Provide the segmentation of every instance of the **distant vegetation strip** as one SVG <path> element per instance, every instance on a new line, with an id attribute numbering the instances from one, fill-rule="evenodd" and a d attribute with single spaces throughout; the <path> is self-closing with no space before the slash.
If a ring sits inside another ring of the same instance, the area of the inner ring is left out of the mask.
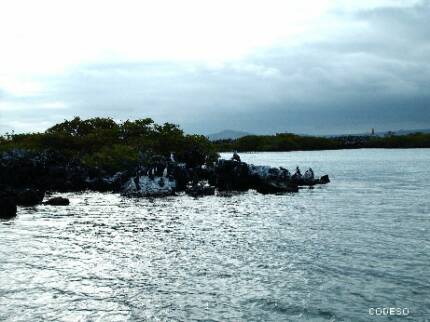
<path id="1" fill-rule="evenodd" d="M 111 172 L 121 169 L 135 167 L 144 156 L 158 155 L 169 156 L 172 151 L 178 162 L 184 162 L 191 165 L 215 161 L 218 157 L 218 152 L 236 151 L 279 151 L 322 150 L 364 148 L 430 148 L 430 133 L 417 133 L 405 135 L 369 136 L 347 136 L 329 137 L 303 136 L 287 133 L 272 135 L 248 135 L 240 138 L 211 141 L 203 135 L 193 135 L 185 134 L 179 126 L 171 123 L 157 124 L 150 118 L 141 119 L 132 121 L 116 122 L 110 118 L 93 118 L 85 120 L 76 117 L 71 120 L 67 120 L 50 128 L 42 133 L 18 134 L 6 134 L 0 137 L 0 153 L 15 149 L 29 150 L 34 152 L 49 150 L 60 153 L 66 158 L 77 159 L 87 166 L 101 168 Z"/>
<path id="2" fill-rule="evenodd" d="M 382 136 L 342 136 L 330 137 L 302 136 L 289 133 L 282 133 L 274 135 L 252 135 L 246 136 L 236 139 L 229 139 L 213 141 L 216 150 L 220 152 L 226 152 L 235 150 L 240 152 L 249 151 L 263 152 L 264 151 L 288 151 L 311 150 L 324 150 L 345 149 L 368 148 L 430 148 L 430 133 L 414 133 L 406 135 L 390 135 Z"/>

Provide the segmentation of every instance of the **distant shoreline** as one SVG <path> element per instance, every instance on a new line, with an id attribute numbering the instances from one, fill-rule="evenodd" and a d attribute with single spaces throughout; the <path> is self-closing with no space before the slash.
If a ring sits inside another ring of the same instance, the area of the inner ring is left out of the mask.
<path id="1" fill-rule="evenodd" d="M 317 149 L 299 150 L 295 150 L 281 151 L 277 150 L 255 151 L 236 151 L 242 153 L 240 154 L 247 153 L 271 153 L 280 152 L 278 153 L 285 152 L 308 152 L 329 151 L 351 150 L 371 150 L 382 149 L 387 150 L 394 149 L 392 150 L 409 149 L 430 149 L 430 147 L 364 147 L 358 148 L 345 148 L 323 149 Z M 219 153 L 232 153 L 236 150 L 230 150 L 228 151 L 216 151 Z"/>
<path id="2" fill-rule="evenodd" d="M 290 133 L 278 133 L 274 135 L 255 135 L 251 134 L 231 139 L 221 139 L 213 141 L 202 135 L 185 134 L 178 125 L 167 123 L 159 125 L 149 118 L 118 123 L 109 118 L 94 118 L 85 120 L 75 117 L 74 119 L 55 125 L 42 133 L 12 134 L 0 135 L 0 153 L 15 149 L 25 149 L 35 151 L 51 150 L 56 151 L 69 158 L 78 158 L 88 165 L 116 170 L 120 170 L 129 165 L 134 165 L 144 151 L 152 154 L 169 155 L 172 151 L 182 160 L 193 158 L 197 155 L 201 158 L 200 163 L 217 159 L 216 153 L 236 151 L 241 152 L 271 152 L 316 151 L 379 148 L 389 149 L 408 148 L 430 148 L 430 133 L 426 132 L 407 133 L 407 134 L 388 132 L 384 135 L 345 135 L 328 137 L 301 135 Z"/>
<path id="3" fill-rule="evenodd" d="M 212 143 L 215 147 L 215 150 L 221 153 L 234 151 L 243 152 L 281 152 L 304 151 L 315 151 L 353 149 L 364 149 L 381 148 L 385 149 L 426 148 L 430 148 L 430 133 L 418 133 L 403 135 L 371 136 L 356 136 L 352 135 L 327 138 L 326 137 L 306 136 L 302 136 L 289 133 L 282 133 L 274 135 L 264 135 L 260 136 L 254 135 L 246 136 L 236 139 L 229 139 L 213 141 Z"/>

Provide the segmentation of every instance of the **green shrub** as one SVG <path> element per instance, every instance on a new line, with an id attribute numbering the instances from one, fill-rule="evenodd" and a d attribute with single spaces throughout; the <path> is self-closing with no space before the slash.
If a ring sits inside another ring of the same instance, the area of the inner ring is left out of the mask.
<path id="1" fill-rule="evenodd" d="M 105 146 L 95 153 L 93 154 L 87 154 L 82 157 L 82 162 L 86 165 L 90 167 L 103 169 L 109 172 L 114 172 L 132 168 L 136 166 L 139 158 L 138 153 L 134 148 L 124 145 L 114 145 L 110 147 Z"/>
<path id="2" fill-rule="evenodd" d="M 95 118 L 84 120 L 76 117 L 71 120 L 67 120 L 50 128 L 43 133 L 21 134 L 8 134 L 0 138 L 0 152 L 18 148 L 36 151 L 51 150 L 59 152 L 67 157 L 80 159 L 86 164 L 93 167 L 102 167 L 109 170 L 119 170 L 137 164 L 139 152 L 150 151 L 154 155 L 169 156 L 172 151 L 181 159 L 185 160 L 190 159 L 191 151 L 194 159 L 209 160 L 217 159 L 215 147 L 206 137 L 197 135 L 185 135 L 178 125 L 167 123 L 159 125 L 149 118 L 132 121 L 128 120 L 117 124 L 112 118 Z"/>

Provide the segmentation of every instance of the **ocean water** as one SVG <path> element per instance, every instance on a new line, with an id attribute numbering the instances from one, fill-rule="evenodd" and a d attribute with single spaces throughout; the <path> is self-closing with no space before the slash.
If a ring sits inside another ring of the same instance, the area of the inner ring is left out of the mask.
<path id="1" fill-rule="evenodd" d="M 254 153 L 240 154 L 243 160 L 251 163 L 287 167 L 292 171 L 297 164 L 304 170 L 311 166 L 317 175 L 330 174 L 331 184 L 284 195 L 260 195 L 253 191 L 225 196 L 210 196 L 197 199 L 185 196 L 156 199 L 128 199 L 116 194 L 85 193 L 61 194 L 71 199 L 71 205 L 66 207 L 39 206 L 32 208 L 20 208 L 16 219 L 0 222 L 0 321 L 246 321 L 430 321 L 430 149 L 392 150 L 372 149 L 279 153 Z M 402 308 L 404 316 L 377 316 L 369 314 L 369 308 Z"/>

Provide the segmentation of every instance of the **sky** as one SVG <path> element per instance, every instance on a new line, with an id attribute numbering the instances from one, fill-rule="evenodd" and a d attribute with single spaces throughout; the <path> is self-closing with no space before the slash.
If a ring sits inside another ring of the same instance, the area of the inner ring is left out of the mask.
<path id="1" fill-rule="evenodd" d="M 168 122 L 178 124 L 188 133 L 208 134 L 226 129 L 232 129 L 261 134 L 284 132 L 320 134 L 363 133 L 373 128 L 377 131 L 430 128 L 430 1 L 406 0 L 303 0 L 299 1 L 277 0 L 231 0 L 131 1 L 1 0 L 0 8 L 0 133 L 13 131 L 17 133 L 43 131 L 57 123 L 75 116 L 86 118 L 98 116 L 109 117 L 119 121 L 150 117 L 159 123 Z"/>

